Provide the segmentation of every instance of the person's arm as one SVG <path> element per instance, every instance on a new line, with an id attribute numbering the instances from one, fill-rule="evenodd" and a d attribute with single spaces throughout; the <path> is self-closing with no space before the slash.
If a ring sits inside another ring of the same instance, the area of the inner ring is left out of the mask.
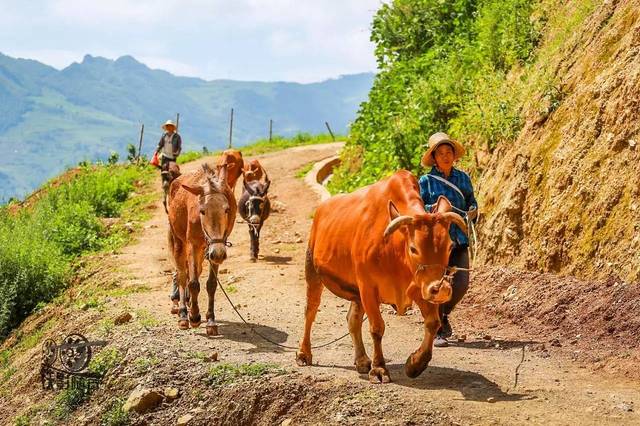
<path id="1" fill-rule="evenodd" d="M 164 135 L 161 135 L 158 145 L 156 149 L 157 154 L 158 153 L 163 149 L 164 141 Z"/>
<path id="2" fill-rule="evenodd" d="M 467 174 L 468 184 L 468 188 L 469 190 L 465 197 L 465 201 L 467 208 L 469 212 L 468 214 L 470 219 L 471 219 L 475 222 L 477 218 L 478 205 L 476 200 L 474 194 L 472 183 L 470 178 Z"/>
<path id="3" fill-rule="evenodd" d="M 176 133 L 177 139 L 177 146 L 175 152 L 174 150 L 174 154 L 176 158 L 180 155 L 182 147 L 182 143 L 180 135 Z"/>
<path id="4" fill-rule="evenodd" d="M 426 211 L 429 212 L 433 206 L 430 202 L 429 180 L 427 175 L 423 175 L 419 180 L 420 195 L 423 201 L 424 206 Z"/>

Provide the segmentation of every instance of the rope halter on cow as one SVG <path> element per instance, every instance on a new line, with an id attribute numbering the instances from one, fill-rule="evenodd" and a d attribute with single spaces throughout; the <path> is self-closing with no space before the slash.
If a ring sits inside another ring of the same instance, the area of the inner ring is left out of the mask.
<path id="1" fill-rule="evenodd" d="M 414 275 L 417 276 L 420 272 L 424 271 L 430 267 L 438 267 L 443 269 L 443 274 L 438 284 L 439 286 L 445 279 L 450 282 L 454 277 L 455 274 L 459 271 L 470 271 L 473 269 L 467 268 L 463 268 L 456 266 L 445 266 L 441 264 L 417 264 L 416 270 Z"/>

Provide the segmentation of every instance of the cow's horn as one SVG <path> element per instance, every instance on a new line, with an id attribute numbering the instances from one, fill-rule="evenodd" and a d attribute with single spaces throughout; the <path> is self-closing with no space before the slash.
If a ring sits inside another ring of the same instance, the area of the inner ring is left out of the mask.
<path id="1" fill-rule="evenodd" d="M 384 232 L 384 238 L 386 238 L 402 226 L 413 223 L 413 217 L 409 216 L 399 216 L 391 221 L 387 227 Z"/>
<path id="2" fill-rule="evenodd" d="M 456 213 L 452 212 L 448 212 L 446 213 L 442 213 L 442 218 L 450 223 L 454 223 L 455 224 L 463 231 L 465 235 L 468 235 L 467 225 L 466 224 L 462 218 Z"/>

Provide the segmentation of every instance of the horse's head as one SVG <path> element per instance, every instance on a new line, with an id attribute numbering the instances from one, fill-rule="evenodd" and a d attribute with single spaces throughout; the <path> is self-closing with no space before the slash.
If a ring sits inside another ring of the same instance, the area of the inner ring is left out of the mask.
<path id="1" fill-rule="evenodd" d="M 271 182 L 265 172 L 263 180 L 253 180 L 248 182 L 246 179 L 243 180 L 244 190 L 249 196 L 245 201 L 248 222 L 252 224 L 259 224 L 264 213 L 267 200 L 268 190 Z"/>
<path id="2" fill-rule="evenodd" d="M 198 185 L 181 184 L 186 190 L 198 196 L 198 203 L 197 208 L 204 238 L 207 246 L 205 256 L 211 263 L 220 264 L 226 259 L 227 238 L 231 231 L 235 218 L 237 206 L 232 193 L 227 183 L 227 166 L 217 166 L 215 173 L 206 163 L 202 167 L 204 174 Z"/>

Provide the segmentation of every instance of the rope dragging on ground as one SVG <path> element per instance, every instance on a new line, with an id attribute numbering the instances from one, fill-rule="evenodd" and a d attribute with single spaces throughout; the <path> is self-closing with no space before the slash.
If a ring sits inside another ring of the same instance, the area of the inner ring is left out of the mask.
<path id="1" fill-rule="evenodd" d="M 253 325 L 246 321 L 242 314 L 238 310 L 235 305 L 230 298 L 217 276 L 216 275 L 216 280 L 223 293 L 234 311 L 237 315 L 248 328 L 255 334 L 260 337 L 264 340 L 272 344 L 285 349 L 290 349 L 297 350 L 299 347 L 294 347 L 278 343 L 267 337 L 255 329 Z M 326 343 L 320 345 L 312 346 L 311 349 L 317 349 L 325 347 L 337 342 L 348 336 L 351 333 L 347 333 L 333 340 Z M 364 322 L 368 319 L 365 317 L 362 322 Z"/>
<path id="2" fill-rule="evenodd" d="M 517 387 L 519 375 L 519 370 L 525 360 L 525 349 L 526 345 L 522 345 L 522 354 L 521 359 L 515 370 L 514 384 L 512 389 L 513 391 Z"/>

